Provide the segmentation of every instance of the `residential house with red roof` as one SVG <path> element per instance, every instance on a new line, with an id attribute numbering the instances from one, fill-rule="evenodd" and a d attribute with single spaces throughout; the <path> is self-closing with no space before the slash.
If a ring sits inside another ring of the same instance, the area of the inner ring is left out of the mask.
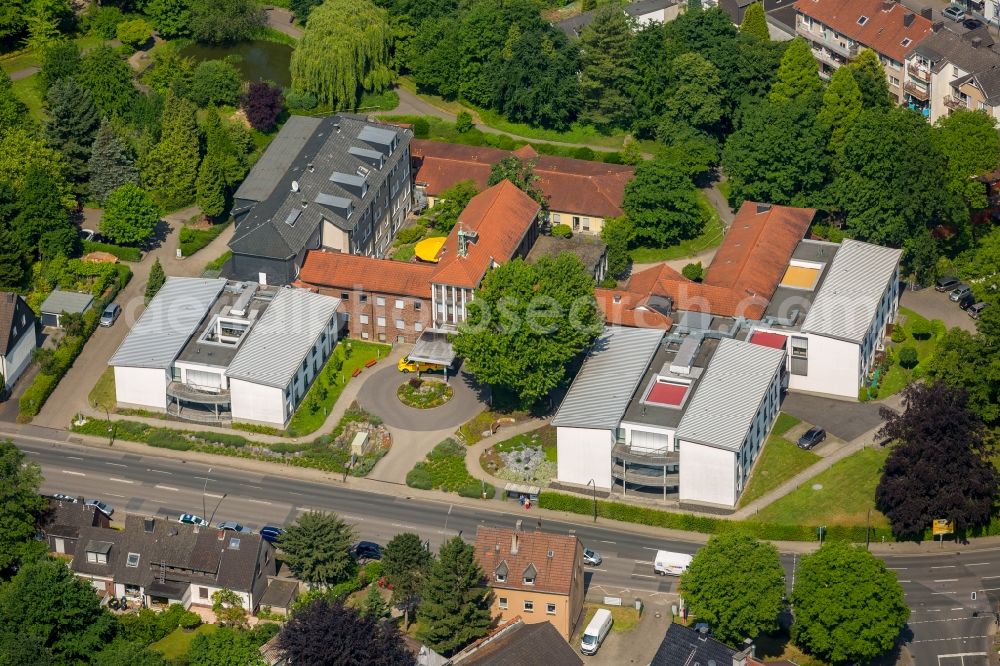
<path id="1" fill-rule="evenodd" d="M 908 54 L 933 31 L 929 8 L 919 14 L 894 0 L 799 0 L 796 4 L 796 33 L 808 41 L 819 64 L 820 75 L 828 80 L 833 71 L 855 58 L 861 50 L 868 49 L 875 51 L 884 66 L 890 92 L 900 104 L 904 99 L 904 63 Z"/>
<path id="2" fill-rule="evenodd" d="M 529 144 L 513 152 L 488 147 L 460 145 L 426 140 L 414 140 L 411 144 L 415 175 L 415 190 L 427 197 L 428 205 L 433 206 L 442 192 L 463 180 L 473 180 L 481 190 L 486 188 L 492 166 L 504 158 L 512 155 L 533 164 L 538 184 L 547 199 L 550 224 L 566 224 L 575 232 L 599 235 L 605 219 L 623 215 L 621 206 L 626 185 L 634 175 L 634 169 L 629 166 L 538 154 Z"/>
<path id="3" fill-rule="evenodd" d="M 502 624 L 518 616 L 527 624 L 550 623 L 567 642 L 582 618 L 584 597 L 583 550 L 577 536 L 535 531 L 523 531 L 520 519 L 514 529 L 478 526 L 475 542 L 475 556 L 486 577 L 486 582 L 494 593 L 491 609 L 494 618 Z"/>

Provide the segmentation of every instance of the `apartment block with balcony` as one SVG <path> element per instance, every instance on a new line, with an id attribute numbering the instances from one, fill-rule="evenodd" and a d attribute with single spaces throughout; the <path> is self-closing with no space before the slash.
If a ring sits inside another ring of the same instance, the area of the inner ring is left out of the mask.
<path id="1" fill-rule="evenodd" d="M 893 0 L 800 0 L 795 4 L 796 16 L 796 33 L 808 41 L 818 62 L 821 77 L 828 79 L 836 69 L 853 60 L 861 50 L 873 50 L 878 56 L 885 70 L 890 92 L 898 102 L 904 101 L 904 62 L 908 53 L 920 43 L 931 31 L 930 10 L 922 11 L 919 15 Z"/>
<path id="2" fill-rule="evenodd" d="M 993 118 L 1000 118 L 1000 46 L 985 26 L 969 31 L 957 25 L 935 24 L 932 33 L 906 57 L 905 104 L 923 115 L 932 123 L 959 108 L 984 111 Z"/>

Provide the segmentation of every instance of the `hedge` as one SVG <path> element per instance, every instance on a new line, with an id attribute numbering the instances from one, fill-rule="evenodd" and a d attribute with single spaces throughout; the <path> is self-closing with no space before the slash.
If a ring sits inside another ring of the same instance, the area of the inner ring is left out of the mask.
<path id="1" fill-rule="evenodd" d="M 82 244 L 84 253 L 97 252 L 105 252 L 113 255 L 122 261 L 135 262 L 140 262 L 142 258 L 141 251 L 137 248 L 92 241 L 84 240 Z"/>
<path id="2" fill-rule="evenodd" d="M 181 228 L 179 238 L 179 246 L 183 257 L 189 257 L 212 242 L 216 238 L 217 238 L 228 225 L 229 222 L 212 225 L 209 229 L 198 229 L 186 226 Z"/>
<path id="3" fill-rule="evenodd" d="M 98 325 L 100 316 L 106 304 L 111 302 L 131 278 L 132 272 L 126 265 L 114 265 L 118 276 L 111 284 L 102 298 L 97 299 L 91 308 L 83 316 L 84 327 L 82 336 L 66 336 L 53 354 L 52 372 L 38 372 L 31 385 L 26 388 L 19 401 L 19 413 L 17 418 L 19 422 L 29 421 L 37 415 L 61 379 L 72 366 L 87 341 Z"/>

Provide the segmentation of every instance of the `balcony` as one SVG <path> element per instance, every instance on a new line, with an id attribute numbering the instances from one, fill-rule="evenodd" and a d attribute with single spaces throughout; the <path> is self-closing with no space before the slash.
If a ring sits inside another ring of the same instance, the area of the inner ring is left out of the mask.
<path id="1" fill-rule="evenodd" d="M 840 59 L 832 53 L 823 49 L 813 48 L 812 51 L 813 56 L 820 62 L 836 69 L 844 65 L 847 61 L 844 59 Z"/>
<path id="2" fill-rule="evenodd" d="M 670 487 L 679 485 L 679 473 L 658 473 L 648 468 L 640 468 L 635 470 L 625 465 L 615 463 L 612 467 L 612 476 L 616 479 L 634 485 L 653 487 Z"/>
<path id="3" fill-rule="evenodd" d="M 968 104 L 967 101 L 951 95 L 946 95 L 943 100 L 944 104 L 947 108 L 952 110 L 962 108 L 968 108 Z"/>
<path id="4" fill-rule="evenodd" d="M 231 402 L 230 391 L 217 389 L 204 388 L 176 381 L 172 381 L 167 385 L 166 393 L 170 397 L 187 402 L 210 405 L 216 405 L 227 404 Z"/>
<path id="5" fill-rule="evenodd" d="M 924 86 L 908 81 L 904 85 L 904 91 L 916 100 L 925 101 L 929 100 L 929 90 Z"/>
<path id="6" fill-rule="evenodd" d="M 925 83 L 930 83 L 931 79 L 931 74 L 929 70 L 921 67 L 908 67 L 907 72 L 914 80 L 921 81 Z"/>
<path id="7" fill-rule="evenodd" d="M 166 409 L 166 415 L 188 421 L 207 424 L 226 425 L 231 424 L 232 420 L 232 415 L 230 411 L 223 410 L 209 411 L 205 408 L 186 406 L 181 403 L 169 402 Z"/>
<path id="8" fill-rule="evenodd" d="M 679 453 L 660 450 L 644 449 L 633 447 L 622 443 L 614 445 L 612 453 L 613 460 L 629 463 L 648 465 L 675 465 L 679 464 Z"/>
<path id="9" fill-rule="evenodd" d="M 825 35 L 811 30 L 804 24 L 800 23 L 796 25 L 796 32 L 812 44 L 824 46 L 834 52 L 848 59 L 856 57 L 858 53 L 858 48 L 856 44 L 853 44 L 829 35 Z"/>

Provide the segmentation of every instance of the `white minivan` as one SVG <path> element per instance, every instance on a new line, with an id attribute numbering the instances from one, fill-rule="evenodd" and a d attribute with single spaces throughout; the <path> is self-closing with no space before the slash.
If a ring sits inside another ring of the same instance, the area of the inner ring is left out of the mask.
<path id="1" fill-rule="evenodd" d="M 581 640 L 581 652 L 586 655 L 595 655 L 613 624 L 613 619 L 610 611 L 606 609 L 598 609 L 584 631 Z"/>
<path id="2" fill-rule="evenodd" d="M 685 571 L 692 561 L 692 555 L 661 550 L 657 552 L 654 561 L 654 573 L 661 575 L 679 576 Z"/>

